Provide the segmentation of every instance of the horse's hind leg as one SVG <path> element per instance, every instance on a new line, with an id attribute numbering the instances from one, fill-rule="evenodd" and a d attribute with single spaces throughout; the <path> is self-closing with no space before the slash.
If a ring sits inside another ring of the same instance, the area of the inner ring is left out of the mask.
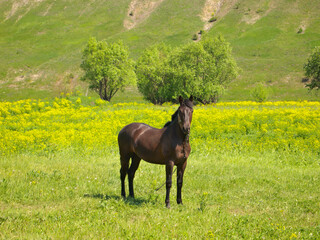
<path id="1" fill-rule="evenodd" d="M 128 156 L 121 155 L 120 157 L 121 165 L 120 173 L 121 183 L 121 196 L 124 198 L 126 198 L 125 183 L 126 173 L 127 175 L 128 170 L 130 157 Z"/>
<path id="2" fill-rule="evenodd" d="M 138 156 L 134 154 L 132 157 L 132 161 L 130 167 L 128 171 L 129 187 L 129 196 L 133 198 L 134 198 L 134 196 L 133 181 L 135 174 L 135 173 L 139 166 L 141 160 Z"/>

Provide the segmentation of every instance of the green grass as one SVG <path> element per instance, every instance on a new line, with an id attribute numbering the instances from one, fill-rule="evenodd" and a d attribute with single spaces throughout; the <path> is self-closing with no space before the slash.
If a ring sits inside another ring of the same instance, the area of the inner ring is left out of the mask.
<path id="1" fill-rule="evenodd" d="M 32 147 L 6 154 L 3 150 L 0 159 L 0 239 L 170 239 L 320 239 L 320 188 L 319 173 L 320 167 L 318 146 L 307 146 L 307 142 L 317 136 L 313 131 L 310 135 L 305 133 L 304 126 L 317 124 L 316 119 L 307 123 L 297 117 L 297 132 L 292 137 L 299 139 L 307 148 L 304 152 L 287 143 L 287 148 L 251 148 L 244 144 L 243 138 L 251 139 L 253 145 L 258 143 L 262 136 L 259 130 L 248 132 L 245 137 L 235 131 L 226 132 L 216 135 L 209 129 L 203 129 L 201 133 L 203 141 L 194 131 L 190 138 L 193 150 L 188 160 L 182 192 L 183 205 L 176 205 L 176 181 L 174 176 L 171 194 L 171 210 L 165 207 L 165 187 L 155 190 L 165 182 L 165 166 L 150 164 L 142 161 L 136 175 L 134 183 L 136 198 L 123 200 L 120 196 L 120 163 L 118 149 L 115 145 L 100 145 L 90 149 L 88 137 L 81 145 L 71 144 L 74 148 L 63 147 L 59 150 L 52 148 L 37 151 L 37 143 Z M 131 111 L 139 121 L 149 116 L 138 116 L 140 108 L 158 109 L 173 112 L 174 107 L 146 106 L 124 106 L 119 104 L 97 107 L 87 119 L 79 118 L 73 121 L 75 130 L 79 127 L 78 123 L 89 126 L 90 118 L 96 119 L 97 124 L 92 125 L 95 129 L 101 119 L 93 112 L 108 114 L 116 109 Z M 36 110 L 33 116 L 45 131 L 53 124 L 67 125 L 70 119 L 63 114 L 67 109 L 57 109 L 57 114 L 52 114 L 49 122 L 41 116 L 42 111 Z M 21 114 L 20 121 L 26 125 L 28 112 L 16 112 L 17 106 L 1 117 L 9 119 L 2 127 L 11 131 L 27 132 L 38 126 L 32 125 L 19 130 L 13 119 Z M 198 110 L 209 108 L 227 111 L 236 109 L 244 111 L 255 108 L 231 106 L 225 107 L 217 105 L 209 107 L 195 107 L 194 122 Z M 82 104 L 86 106 L 94 104 L 95 98 L 81 96 Z M 121 102 L 131 94 L 120 93 L 114 100 Z M 244 126 L 245 122 L 239 122 L 239 114 L 234 114 L 234 124 Z M 265 125 L 266 119 L 263 115 L 255 124 Z M 226 139 L 226 145 L 217 145 L 220 139 Z M 48 140 L 35 139 L 49 145 L 53 144 Z M 275 132 L 269 131 L 270 141 L 279 139 L 271 138 Z M 79 96 L 68 96 L 73 102 Z M 315 117 L 320 109 L 313 107 Z M 268 110 L 267 106 L 262 105 L 257 108 Z M 279 106 L 285 110 L 291 106 Z M 225 129 L 222 122 L 216 124 Z M 143 102 L 141 95 L 136 101 Z M 222 118 L 218 114 L 211 117 Z M 274 104 L 269 109 L 277 108 Z M 232 121 L 226 121 L 232 126 Z M 228 147 L 230 142 L 235 144 Z M 291 108 L 300 108 L 296 105 Z"/>
<path id="2" fill-rule="evenodd" d="M 244 154 L 216 152 L 217 153 L 195 152 L 190 156 L 184 180 L 183 195 L 184 206 L 175 204 L 176 188 L 174 183 L 171 193 L 171 210 L 166 209 L 164 204 L 165 188 L 155 191 L 165 180 L 165 167 L 142 162 L 135 178 L 136 199 L 121 200 L 120 196 L 119 161 L 116 149 L 110 149 L 103 152 L 98 152 L 89 155 L 76 153 L 70 150 L 61 153 L 45 156 L 28 154 L 11 156 L 1 159 L 0 184 L 0 235 L 1 239 L 20 238 L 66 238 L 151 239 L 208 239 L 212 238 L 225 239 L 287 239 L 291 238 L 316 239 L 320 237 L 319 212 L 319 166 L 297 166 L 286 163 L 286 158 L 295 158 L 295 156 L 270 153 L 261 154 L 257 153 Z"/>
<path id="3" fill-rule="evenodd" d="M 319 39 L 320 34 L 319 29 L 314 27 L 314 24 L 319 21 L 317 3 L 316 1 L 307 1 L 308 5 L 303 1 L 296 1 L 294 5 L 291 1 L 272 1 L 268 0 L 260 1 L 244 1 L 238 1 L 240 8 L 231 10 L 222 20 L 218 21 L 214 28 L 216 31 L 210 31 L 209 35 L 215 35 L 221 32 L 231 44 L 234 54 L 239 65 L 243 70 L 240 77 L 234 82 L 225 98 L 227 100 L 247 100 L 251 89 L 258 82 L 262 82 L 272 90 L 272 94 L 269 99 L 278 100 L 293 100 L 298 99 L 315 100 L 319 100 L 318 96 L 310 94 L 301 81 L 304 75 L 303 66 L 312 48 L 320 44 Z M 297 34 L 297 30 L 303 22 L 306 26 L 306 30 L 304 34 Z M 249 24 L 245 23 L 245 19 L 252 20 L 258 15 L 260 16 L 257 21 L 254 21 Z"/>

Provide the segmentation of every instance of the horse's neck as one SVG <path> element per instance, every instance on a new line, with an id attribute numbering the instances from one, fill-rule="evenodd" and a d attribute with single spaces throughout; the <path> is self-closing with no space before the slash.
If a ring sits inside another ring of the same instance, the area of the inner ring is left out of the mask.
<path id="1" fill-rule="evenodd" d="M 189 137 L 188 133 L 187 135 L 183 133 L 179 125 L 177 117 L 173 120 L 173 121 L 171 125 L 168 127 L 173 131 L 174 131 L 176 136 L 180 139 L 181 139 L 182 143 L 187 144 L 189 143 Z"/>

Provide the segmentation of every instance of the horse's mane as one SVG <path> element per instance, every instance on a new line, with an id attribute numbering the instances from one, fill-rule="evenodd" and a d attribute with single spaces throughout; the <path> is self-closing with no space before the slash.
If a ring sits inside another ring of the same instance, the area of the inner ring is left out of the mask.
<path id="1" fill-rule="evenodd" d="M 169 121 L 163 126 L 165 127 L 169 126 L 174 120 L 178 114 L 178 110 L 176 110 L 176 111 L 171 117 L 171 121 Z"/>
<path id="2" fill-rule="evenodd" d="M 169 126 L 174 120 L 177 116 L 178 114 L 178 110 L 180 109 L 177 109 L 175 113 L 171 116 L 171 121 L 169 121 L 163 126 L 165 127 Z M 189 99 L 185 99 L 182 104 L 183 105 L 184 105 L 192 109 L 193 109 L 193 104 Z"/>

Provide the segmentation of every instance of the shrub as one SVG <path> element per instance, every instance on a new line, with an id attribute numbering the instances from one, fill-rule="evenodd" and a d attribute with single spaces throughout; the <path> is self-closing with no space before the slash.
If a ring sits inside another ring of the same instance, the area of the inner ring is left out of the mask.
<path id="1" fill-rule="evenodd" d="M 256 87 L 255 86 L 251 92 L 251 95 L 254 101 L 259 102 L 263 102 L 267 100 L 269 95 L 268 89 L 265 87 L 263 83 L 259 83 Z"/>
<path id="2" fill-rule="evenodd" d="M 304 66 L 305 74 L 311 81 L 310 83 L 306 85 L 310 90 L 315 89 L 319 90 L 320 88 L 320 46 L 316 46 L 318 47 L 315 47 L 312 53 L 309 57 L 306 64 Z"/>
<path id="3" fill-rule="evenodd" d="M 197 39 L 198 41 L 198 35 L 196 34 L 194 34 L 192 38 L 192 40 L 196 41 Z"/>
<path id="4" fill-rule="evenodd" d="M 209 22 L 213 22 L 217 21 L 217 18 L 213 16 L 213 18 L 212 16 L 209 20 Z"/>
<path id="5" fill-rule="evenodd" d="M 257 15 L 258 14 L 263 12 L 263 10 L 261 9 L 257 9 L 259 10 L 256 10 Z"/>

